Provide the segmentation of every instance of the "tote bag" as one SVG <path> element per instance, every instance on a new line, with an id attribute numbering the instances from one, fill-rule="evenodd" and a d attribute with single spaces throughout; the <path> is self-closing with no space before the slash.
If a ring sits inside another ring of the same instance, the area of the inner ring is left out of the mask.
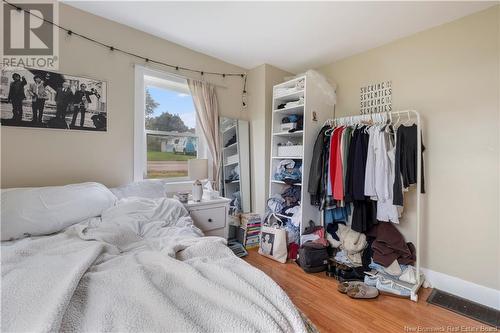
<path id="1" fill-rule="evenodd" d="M 287 234 L 286 230 L 280 228 L 278 223 L 273 223 L 270 227 L 269 225 L 273 217 L 279 221 L 279 220 L 274 214 L 268 218 L 268 226 L 262 226 L 261 228 L 260 243 L 258 253 L 264 256 L 275 260 L 282 263 L 285 263 L 287 259 Z"/>

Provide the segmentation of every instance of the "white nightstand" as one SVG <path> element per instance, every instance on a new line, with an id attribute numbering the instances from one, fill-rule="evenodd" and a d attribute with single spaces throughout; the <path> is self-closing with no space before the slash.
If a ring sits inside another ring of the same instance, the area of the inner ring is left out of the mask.
<path id="1" fill-rule="evenodd" d="M 220 197 L 212 200 L 203 200 L 199 202 L 189 201 L 184 205 L 189 212 L 194 224 L 203 231 L 206 236 L 218 236 L 227 239 L 228 237 L 229 224 L 228 217 L 230 199 Z"/>

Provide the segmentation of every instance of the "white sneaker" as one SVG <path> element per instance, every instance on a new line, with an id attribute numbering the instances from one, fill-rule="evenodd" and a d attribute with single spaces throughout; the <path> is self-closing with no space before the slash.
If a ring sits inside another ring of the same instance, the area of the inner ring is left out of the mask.
<path id="1" fill-rule="evenodd" d="M 373 277 L 368 275 L 365 275 L 364 279 L 364 283 L 369 286 L 373 286 L 376 287 L 378 279 L 377 277 Z"/>
<path id="2" fill-rule="evenodd" d="M 407 289 L 401 287 L 389 280 L 382 282 L 379 278 L 376 283 L 376 288 L 382 292 L 384 292 L 395 295 L 403 297 L 408 297 L 411 295 L 411 291 Z"/>

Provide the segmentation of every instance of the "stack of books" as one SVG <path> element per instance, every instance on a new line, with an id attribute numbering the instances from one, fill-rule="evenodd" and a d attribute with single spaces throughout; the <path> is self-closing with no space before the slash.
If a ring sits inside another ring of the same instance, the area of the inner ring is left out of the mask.
<path id="1" fill-rule="evenodd" d="M 259 242 L 261 225 L 261 217 L 259 214 L 251 213 L 241 214 L 241 222 L 238 234 L 238 241 L 247 249 L 254 248 L 259 246 Z"/>

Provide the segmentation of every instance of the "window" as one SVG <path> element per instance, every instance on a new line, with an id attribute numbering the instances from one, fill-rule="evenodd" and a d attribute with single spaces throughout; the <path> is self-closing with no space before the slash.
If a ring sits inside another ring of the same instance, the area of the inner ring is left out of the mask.
<path id="1" fill-rule="evenodd" d="M 139 79 L 136 89 L 136 97 L 142 102 L 142 106 L 136 101 L 137 110 L 136 115 L 136 144 L 134 173 L 136 180 L 147 178 L 167 178 L 174 181 L 187 179 L 188 174 L 187 170 L 188 160 L 199 157 L 206 157 L 204 142 L 200 138 L 196 120 L 196 112 L 186 80 L 166 73 L 155 72 L 141 66 L 138 74 L 136 70 L 136 84 Z"/>

